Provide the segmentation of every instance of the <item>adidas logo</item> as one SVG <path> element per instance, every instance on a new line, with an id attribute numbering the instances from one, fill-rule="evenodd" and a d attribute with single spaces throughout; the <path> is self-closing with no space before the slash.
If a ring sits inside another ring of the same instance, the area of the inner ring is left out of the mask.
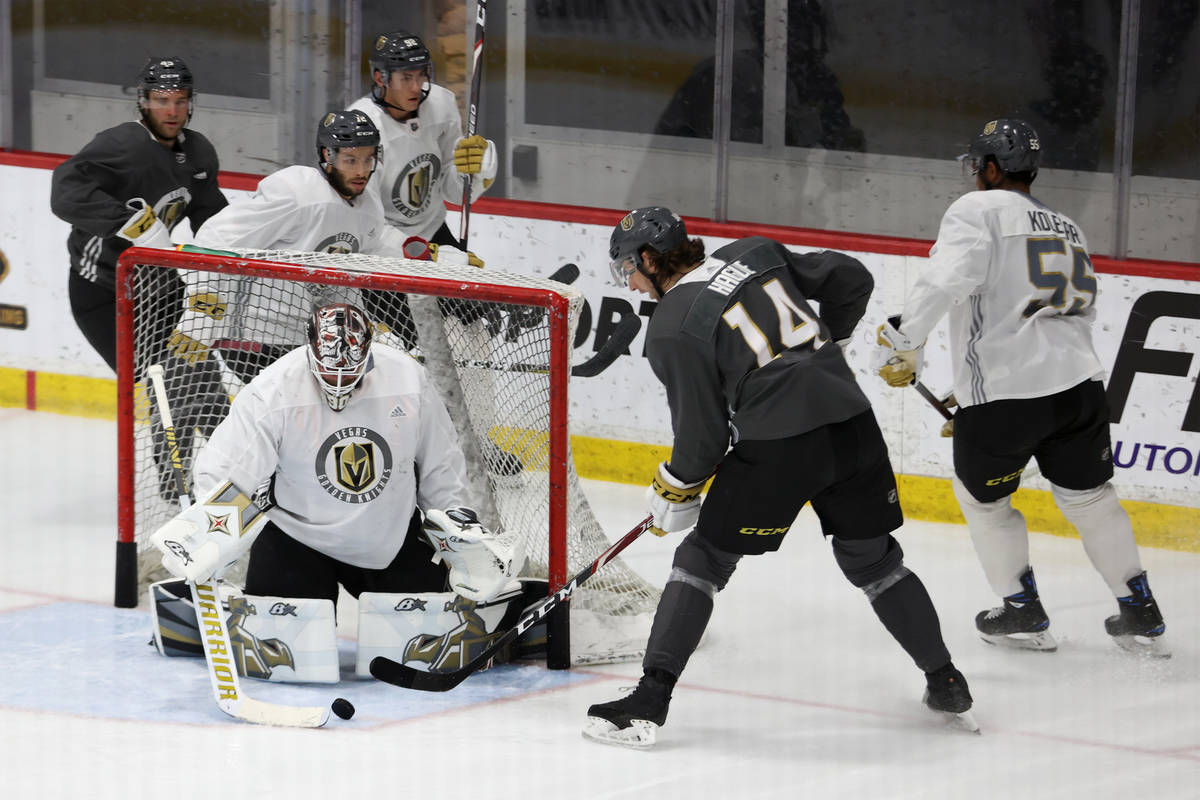
<path id="1" fill-rule="evenodd" d="M 407 415 L 403 408 L 399 405 L 396 405 L 391 411 L 389 415 L 390 418 L 406 417 Z"/>

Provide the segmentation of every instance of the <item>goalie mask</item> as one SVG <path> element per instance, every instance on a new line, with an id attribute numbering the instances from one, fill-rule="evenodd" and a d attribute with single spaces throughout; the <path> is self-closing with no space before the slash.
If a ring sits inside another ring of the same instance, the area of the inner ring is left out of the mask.
<path id="1" fill-rule="evenodd" d="M 310 368 L 331 409 L 338 412 L 345 407 L 351 393 L 361 381 L 369 366 L 370 347 L 373 335 L 370 322 L 362 310 L 349 303 L 335 303 L 319 307 L 313 313 L 308 324 L 308 360 Z"/>

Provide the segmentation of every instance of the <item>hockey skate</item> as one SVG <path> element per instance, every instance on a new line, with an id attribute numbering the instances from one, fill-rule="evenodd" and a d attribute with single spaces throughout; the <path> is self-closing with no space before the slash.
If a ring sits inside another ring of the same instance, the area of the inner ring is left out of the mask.
<path id="1" fill-rule="evenodd" d="M 655 744 L 657 730 L 666 720 L 672 687 L 650 675 L 644 675 L 637 686 L 620 699 L 606 703 L 592 705 L 588 711 L 588 721 L 582 733 L 584 738 L 600 743 L 646 750 Z"/>
<path id="2" fill-rule="evenodd" d="M 1139 655 L 1157 658 L 1166 658 L 1172 655 L 1162 639 L 1165 628 L 1165 623 L 1148 584 L 1145 571 L 1126 582 L 1131 590 L 1131 595 L 1118 598 L 1119 614 L 1108 617 L 1105 621 L 1106 631 L 1121 648 Z"/>
<path id="3" fill-rule="evenodd" d="M 931 673 L 926 673 L 927 685 L 924 695 L 923 701 L 927 707 L 945 717 L 948 725 L 973 733 L 980 733 L 980 729 L 971 711 L 973 702 L 965 677 L 949 662 L 947 665 Z"/>
<path id="4" fill-rule="evenodd" d="M 1047 652 L 1054 652 L 1057 648 L 1057 642 L 1048 630 L 1050 623 L 1038 596 L 1031 567 L 1020 576 L 1023 591 L 1003 597 L 1003 606 L 980 612 L 976 617 L 976 626 L 983 641 L 996 645 Z"/>

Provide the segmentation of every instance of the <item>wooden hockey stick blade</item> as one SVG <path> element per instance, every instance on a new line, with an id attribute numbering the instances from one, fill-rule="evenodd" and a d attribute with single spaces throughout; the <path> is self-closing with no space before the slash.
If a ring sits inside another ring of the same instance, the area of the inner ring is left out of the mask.
<path id="1" fill-rule="evenodd" d="M 641 317 L 634 313 L 627 313 L 619 321 L 607 340 L 598 352 L 591 359 L 572 367 L 571 372 L 572 377 L 593 377 L 600 374 L 612 364 L 627 348 L 639 332 L 642 325 Z"/>
<path id="2" fill-rule="evenodd" d="M 921 381 L 914 381 L 913 386 L 924 399 L 942 415 L 944 419 L 949 420 L 953 419 L 954 415 Z"/>
<path id="3" fill-rule="evenodd" d="M 573 263 L 566 263 L 549 276 L 549 280 L 565 284 L 572 284 L 578 277 L 580 273 L 579 267 Z"/>
<path id="4" fill-rule="evenodd" d="M 456 671 L 435 673 L 418 670 L 382 656 L 374 657 L 369 665 L 370 673 L 379 680 L 404 688 L 435 692 L 446 691 L 455 687 L 471 674 L 490 662 L 495 655 L 514 641 L 524 632 L 542 619 L 560 603 L 566 601 L 575 590 L 619 553 L 651 527 L 654 517 L 648 516 L 600 555 L 591 563 L 545 600 L 526 610 L 514 626 L 463 667 Z"/>

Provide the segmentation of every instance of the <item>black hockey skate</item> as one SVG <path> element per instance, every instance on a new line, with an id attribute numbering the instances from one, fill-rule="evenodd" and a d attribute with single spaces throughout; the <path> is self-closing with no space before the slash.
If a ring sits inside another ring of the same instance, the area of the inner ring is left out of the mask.
<path id="1" fill-rule="evenodd" d="M 646 673 L 632 691 L 615 701 L 592 705 L 588 711 L 588 720 L 583 732 L 584 738 L 601 743 L 643 749 L 655 745 L 657 728 L 665 724 L 672 690 L 668 683 Z"/>
<path id="2" fill-rule="evenodd" d="M 1163 658 L 1172 655 L 1161 638 L 1165 630 L 1165 623 L 1148 584 L 1145 571 L 1126 582 L 1131 591 L 1130 595 L 1118 598 L 1119 614 L 1108 617 L 1105 621 L 1106 631 L 1121 648 L 1141 655 Z"/>
<path id="3" fill-rule="evenodd" d="M 1049 631 L 1049 620 L 1040 601 L 1031 567 L 1019 577 L 1024 590 L 1003 598 L 1003 605 L 977 614 L 975 622 L 981 637 L 987 643 L 1023 649 L 1053 652 L 1057 649 L 1057 642 Z"/>
<path id="4" fill-rule="evenodd" d="M 928 708 L 946 716 L 949 723 L 970 732 L 979 733 L 979 727 L 971 711 L 973 702 L 965 677 L 950 663 L 933 672 L 926 673 L 927 686 L 922 700 Z"/>

